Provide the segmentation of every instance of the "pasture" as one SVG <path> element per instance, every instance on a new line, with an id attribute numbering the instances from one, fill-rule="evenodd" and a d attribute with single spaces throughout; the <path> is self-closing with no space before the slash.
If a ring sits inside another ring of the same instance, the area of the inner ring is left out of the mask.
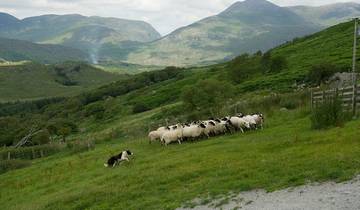
<path id="1" fill-rule="evenodd" d="M 149 144 L 147 139 L 130 139 L 126 140 L 118 139 L 98 145 L 94 151 L 71 155 L 59 154 L 42 159 L 35 160 L 31 167 L 13 171 L 0 175 L 0 199 L 2 209 L 158 209 L 172 209 L 185 205 L 190 206 L 194 205 L 191 201 L 196 198 L 200 198 L 204 204 L 217 196 L 226 198 L 229 194 L 258 188 L 263 188 L 269 191 L 316 181 L 325 181 L 330 180 L 341 181 L 349 179 L 360 172 L 360 120 L 348 122 L 343 128 L 334 128 L 327 130 L 314 131 L 310 127 L 310 121 L 306 110 L 299 109 L 294 111 L 276 112 L 269 118 L 265 118 L 265 129 L 260 131 L 254 131 L 241 134 L 227 135 L 193 143 L 185 143 L 181 145 L 173 144 L 165 148 L 159 143 Z M 109 156 L 124 149 L 129 149 L 136 154 L 130 163 L 125 163 L 113 169 L 104 168 L 103 164 Z"/>

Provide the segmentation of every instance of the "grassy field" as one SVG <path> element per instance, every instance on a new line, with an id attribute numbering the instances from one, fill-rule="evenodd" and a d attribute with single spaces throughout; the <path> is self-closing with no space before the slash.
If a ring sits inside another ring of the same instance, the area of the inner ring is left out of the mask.
<path id="1" fill-rule="evenodd" d="M 103 71 L 86 64 L 78 63 L 77 62 L 54 65 L 46 65 L 29 62 L 10 63 L 12 65 L 0 64 L 0 102 L 23 100 L 32 100 L 50 97 L 69 96 L 77 95 L 82 92 L 88 90 L 93 89 L 102 85 L 121 79 L 121 76 Z M 73 84 L 66 84 L 65 82 L 71 83 Z M 61 68 L 61 71 L 57 70 Z"/>
<path id="2" fill-rule="evenodd" d="M 202 198 L 204 203 L 210 199 L 219 196 L 226 196 L 231 193 L 258 188 L 263 188 L 270 191 L 290 186 L 300 185 L 308 182 L 332 180 L 340 181 L 349 179 L 360 172 L 360 120 L 348 122 L 343 128 L 336 128 L 320 131 L 314 131 L 310 129 L 310 121 L 306 110 L 300 109 L 293 111 L 276 113 L 266 120 L 266 128 L 261 131 L 256 131 L 240 134 L 228 135 L 194 143 L 185 143 L 181 145 L 171 145 L 166 148 L 162 147 L 158 144 L 148 144 L 146 139 L 113 140 L 105 144 L 101 144 L 93 151 L 69 156 L 61 154 L 34 161 L 31 167 L 10 172 L 0 175 L 0 201 L 3 209 L 158 209 L 172 209 L 185 204 L 191 206 L 193 198 Z M 130 149 L 136 154 L 132 161 L 113 169 L 104 168 L 103 163 L 109 156 L 123 149 Z"/>

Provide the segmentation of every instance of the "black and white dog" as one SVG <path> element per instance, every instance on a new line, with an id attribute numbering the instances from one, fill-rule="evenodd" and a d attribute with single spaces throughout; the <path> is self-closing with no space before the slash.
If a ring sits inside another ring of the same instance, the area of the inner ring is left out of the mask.
<path id="1" fill-rule="evenodd" d="M 127 160 L 125 161 L 129 161 L 129 156 L 133 155 L 133 154 L 130 150 L 127 150 L 123 151 L 117 155 L 113 156 L 109 159 L 108 159 L 107 163 L 104 163 L 104 166 L 107 167 L 111 166 L 114 167 L 121 162 Z"/>

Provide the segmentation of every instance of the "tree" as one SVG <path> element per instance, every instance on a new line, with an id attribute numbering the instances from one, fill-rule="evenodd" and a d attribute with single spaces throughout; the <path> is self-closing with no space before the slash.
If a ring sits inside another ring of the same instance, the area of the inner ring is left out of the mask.
<path id="1" fill-rule="evenodd" d="M 271 62 L 269 71 L 272 73 L 276 73 L 280 72 L 288 67 L 288 64 L 286 58 L 282 56 L 277 56 L 273 58 L 271 58 Z"/>
<path id="2" fill-rule="evenodd" d="M 341 71 L 342 70 L 332 64 L 326 63 L 325 62 L 323 63 L 312 66 L 310 71 L 307 76 L 307 81 L 312 84 L 315 85 L 320 85 L 325 82 L 333 75 L 337 72 Z"/>
<path id="3" fill-rule="evenodd" d="M 66 137 L 71 134 L 71 129 L 70 127 L 64 126 L 65 127 L 60 127 L 57 132 L 59 136 L 60 135 L 62 137 L 62 141 L 65 143 L 66 141 Z"/>
<path id="4" fill-rule="evenodd" d="M 229 74 L 231 80 L 237 83 L 239 83 L 243 81 L 260 72 L 261 72 L 260 57 L 260 56 L 253 55 L 255 56 L 249 56 L 248 54 L 244 54 L 240 56 L 239 56 L 232 61 L 230 63 L 228 68 Z"/>

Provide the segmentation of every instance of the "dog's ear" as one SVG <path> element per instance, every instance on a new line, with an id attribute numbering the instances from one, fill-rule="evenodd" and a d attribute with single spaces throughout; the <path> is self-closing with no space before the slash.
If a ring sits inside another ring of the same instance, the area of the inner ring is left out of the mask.
<path id="1" fill-rule="evenodd" d="M 133 153 L 129 150 L 126 151 L 128 155 L 132 155 Z"/>

